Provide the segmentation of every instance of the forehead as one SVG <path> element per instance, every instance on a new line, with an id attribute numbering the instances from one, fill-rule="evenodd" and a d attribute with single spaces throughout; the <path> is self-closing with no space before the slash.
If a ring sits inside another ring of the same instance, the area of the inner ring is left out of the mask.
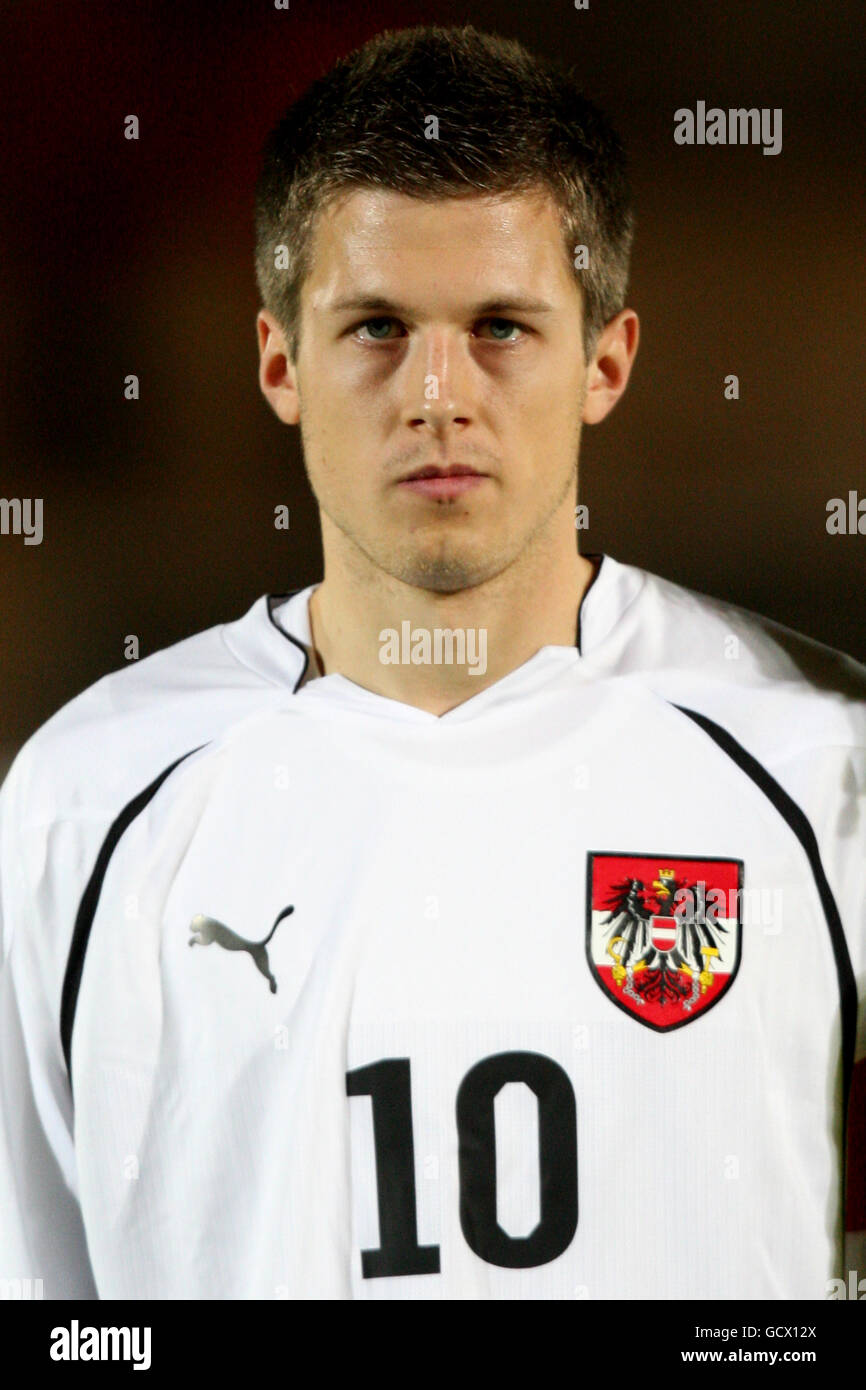
<path id="1" fill-rule="evenodd" d="M 321 307 L 350 291 L 369 288 L 418 291 L 435 283 L 472 291 L 504 284 L 525 290 L 576 293 L 576 284 L 564 247 L 560 212 L 549 192 L 542 191 L 495 197 L 484 194 L 424 201 L 391 190 L 357 189 L 344 194 L 324 208 L 314 223 L 309 274 L 304 289 L 311 307 Z"/>

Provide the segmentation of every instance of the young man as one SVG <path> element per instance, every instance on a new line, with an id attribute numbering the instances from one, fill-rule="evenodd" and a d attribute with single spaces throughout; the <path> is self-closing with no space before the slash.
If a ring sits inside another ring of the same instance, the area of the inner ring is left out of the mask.
<path id="1" fill-rule="evenodd" d="M 325 579 L 102 681 L 61 712 L 21 752 L 3 790 L 1 1276 L 44 1279 L 45 1296 L 261 1298 L 819 1298 L 841 1273 L 845 1126 L 864 953 L 866 672 L 847 658 L 758 618 L 605 557 L 580 557 L 573 525 L 580 429 L 605 418 L 625 389 L 638 344 L 638 317 L 624 304 L 633 222 L 621 148 L 607 124 L 564 77 L 514 44 L 466 30 L 427 29 L 380 36 L 315 83 L 269 138 L 258 196 L 260 386 L 280 420 L 301 426 L 305 465 L 321 511 Z"/>

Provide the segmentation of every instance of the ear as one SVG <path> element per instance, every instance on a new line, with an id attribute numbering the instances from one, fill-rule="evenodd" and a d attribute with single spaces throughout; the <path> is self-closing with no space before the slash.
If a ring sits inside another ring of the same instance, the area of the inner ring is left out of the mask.
<path id="1" fill-rule="evenodd" d="M 300 417 L 296 367 L 290 359 L 288 343 L 283 329 L 269 311 L 263 309 L 257 314 L 256 325 L 260 358 L 259 371 L 259 382 L 261 391 L 278 418 L 287 425 L 297 425 Z"/>
<path id="2" fill-rule="evenodd" d="M 608 415 L 626 388 L 639 343 L 639 321 L 635 312 L 627 307 L 607 323 L 598 340 L 594 355 L 587 368 L 586 391 L 581 418 L 585 424 L 596 424 Z"/>

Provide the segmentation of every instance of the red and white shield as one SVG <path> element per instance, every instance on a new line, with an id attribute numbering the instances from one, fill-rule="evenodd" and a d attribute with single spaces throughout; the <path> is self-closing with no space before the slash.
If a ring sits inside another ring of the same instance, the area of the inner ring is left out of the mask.
<path id="1" fill-rule="evenodd" d="M 668 916 L 652 915 L 651 920 L 651 937 L 653 943 L 659 951 L 668 951 L 676 944 L 677 930 L 677 922 L 675 918 Z"/>
<path id="2" fill-rule="evenodd" d="M 600 988 L 619 1008 L 654 1031 L 669 1031 L 693 1021 L 725 996 L 737 973 L 741 952 L 742 861 L 698 856 L 638 855 L 601 851 L 588 854 L 586 947 L 589 967 Z"/>

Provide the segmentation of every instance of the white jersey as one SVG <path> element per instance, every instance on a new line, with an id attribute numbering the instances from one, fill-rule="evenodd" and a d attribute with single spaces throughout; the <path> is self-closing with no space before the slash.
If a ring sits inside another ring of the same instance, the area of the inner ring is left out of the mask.
<path id="1" fill-rule="evenodd" d="M 305 682 L 309 588 L 101 682 L 49 723 L 21 752 L 2 792 L 3 932 L 0 1277 L 46 1277 L 46 1297 L 821 1298 L 841 1262 L 843 1117 L 866 949 L 866 673 L 853 662 L 752 616 L 606 558 L 581 607 L 579 646 L 550 647 L 440 718 L 333 675 Z"/>

